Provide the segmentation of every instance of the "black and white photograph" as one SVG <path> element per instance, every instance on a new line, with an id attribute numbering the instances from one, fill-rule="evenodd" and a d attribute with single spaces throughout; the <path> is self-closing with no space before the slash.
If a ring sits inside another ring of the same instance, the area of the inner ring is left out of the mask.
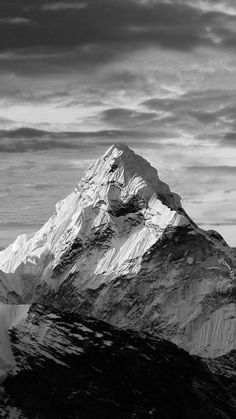
<path id="1" fill-rule="evenodd" d="M 0 0 L 0 419 L 234 419 L 236 415 L 236 0 Z"/>

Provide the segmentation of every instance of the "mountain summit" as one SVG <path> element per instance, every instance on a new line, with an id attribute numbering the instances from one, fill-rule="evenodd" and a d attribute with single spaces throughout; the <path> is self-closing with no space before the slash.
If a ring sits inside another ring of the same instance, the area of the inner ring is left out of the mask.
<path id="1" fill-rule="evenodd" d="M 2 302 L 25 303 L 36 301 L 93 316 L 119 326 L 153 333 L 173 341 L 191 352 L 208 356 L 218 356 L 235 348 L 235 304 L 233 282 L 235 274 L 232 252 L 218 233 L 203 231 L 191 220 L 182 207 L 180 197 L 171 191 L 168 185 L 160 180 L 157 172 L 148 162 L 124 145 L 114 145 L 86 171 L 85 175 L 75 190 L 65 199 L 56 205 L 56 212 L 40 230 L 29 239 L 24 234 L 0 254 L 0 294 Z"/>
<path id="2" fill-rule="evenodd" d="M 124 145 L 113 145 L 103 157 L 95 162 L 86 172 L 84 177 L 76 189 L 67 198 L 56 205 L 56 212 L 49 220 L 42 229 L 29 240 L 25 235 L 19 236 L 15 243 L 0 253 L 0 268 L 5 272 L 26 271 L 22 263 L 27 264 L 27 273 L 44 269 L 48 262 L 48 256 L 53 256 L 53 262 L 49 266 L 59 271 L 58 261 L 63 262 L 65 249 L 76 241 L 77 245 L 95 232 L 111 235 L 111 229 L 116 237 L 120 237 L 122 233 L 131 227 L 145 224 L 145 230 L 136 228 L 135 243 L 127 243 L 128 252 L 142 255 L 149 246 L 156 241 L 157 236 L 160 236 L 167 225 L 177 226 L 189 224 L 189 220 L 182 209 L 179 196 L 171 192 L 168 185 L 159 179 L 156 169 L 152 168 L 148 162 Z M 118 261 L 120 268 L 122 260 Z M 124 257 L 128 258 L 126 251 Z M 48 270 L 44 273 L 48 276 Z M 117 247 L 116 256 L 119 252 Z M 114 254 L 112 259 L 116 259 Z"/>

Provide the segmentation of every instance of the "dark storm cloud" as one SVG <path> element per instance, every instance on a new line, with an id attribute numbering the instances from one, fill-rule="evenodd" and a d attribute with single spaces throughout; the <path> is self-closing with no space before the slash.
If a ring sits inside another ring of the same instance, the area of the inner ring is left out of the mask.
<path id="1" fill-rule="evenodd" d="M 154 110 L 157 112 L 163 112 L 164 116 L 159 123 L 163 125 L 174 124 L 176 128 L 194 127 L 195 131 L 195 138 L 201 140 L 205 138 L 211 139 L 219 145 L 236 145 L 236 137 L 235 133 L 236 121 L 236 94 L 234 90 L 230 91 L 224 90 L 210 90 L 206 89 L 203 91 L 190 91 L 175 98 L 152 98 L 139 104 L 149 110 Z M 208 131 L 211 129 L 214 130 L 214 134 Z M 202 126 L 205 132 L 200 132 Z"/>
<path id="2" fill-rule="evenodd" d="M 41 138 L 45 138 L 52 137 L 76 139 L 76 138 L 103 137 L 111 136 L 115 135 L 119 136 L 120 135 L 138 135 L 138 132 L 134 131 L 114 130 L 106 130 L 90 132 L 53 132 L 36 129 L 32 128 L 25 127 L 13 130 L 0 130 L 0 140 L 7 138 L 8 139 L 24 139 Z"/>
<path id="3" fill-rule="evenodd" d="M 19 26 L 15 28 L 13 34 L 11 26 L 1 25 L 0 47 L 4 49 L 8 48 L 37 46 L 60 46 L 83 45 L 95 43 L 104 44 L 112 41 L 127 42 L 154 41 L 182 49 L 197 44 L 201 38 L 198 27 L 199 23 L 199 14 L 194 10 L 184 5 L 178 6 L 159 3 L 145 7 L 138 2 L 127 0 L 99 0 L 86 2 L 88 7 L 77 10 L 76 8 L 58 8 L 57 3 L 45 2 L 38 6 L 36 2 L 21 1 L 20 3 L 13 0 L 3 1 L 1 8 L 5 19 L 12 19 L 17 16 L 22 18 L 37 21 L 38 28 L 31 28 Z"/>
<path id="4" fill-rule="evenodd" d="M 203 114 L 205 109 L 212 109 L 212 112 L 216 112 L 220 111 L 219 107 L 222 108 L 222 104 L 226 103 L 225 108 L 227 108 L 227 112 L 231 114 L 233 110 L 233 104 L 236 99 L 236 94 L 234 90 L 231 91 L 215 89 L 206 89 L 204 90 L 190 91 L 181 95 L 181 96 L 174 98 L 153 98 L 141 103 L 149 109 L 159 111 L 172 111 L 173 109 L 186 110 L 198 112 L 202 111 Z"/>
<path id="5" fill-rule="evenodd" d="M 34 152 L 46 150 L 59 149 L 81 149 L 87 147 L 86 142 L 82 141 L 87 139 L 90 137 L 98 137 L 102 135 L 100 132 L 96 133 L 56 133 L 33 129 L 27 128 L 22 128 L 8 131 L 6 130 L 0 130 L 0 152 L 15 153 Z"/>
<path id="6" fill-rule="evenodd" d="M 226 133 L 223 140 L 225 144 L 229 146 L 236 147 L 236 131 L 234 132 L 230 132 Z M 236 120 L 236 115 L 235 118 Z"/>
<path id="7" fill-rule="evenodd" d="M 32 76 L 40 74 L 46 74 L 49 76 L 56 73 L 59 75 L 60 73 L 64 74 L 70 71 L 75 72 L 79 70 L 93 70 L 96 66 L 110 62 L 118 52 L 110 45 L 93 44 L 95 45 L 66 46 L 64 45 L 58 46 L 46 45 L 40 46 L 38 45 L 25 48 L 15 48 L 6 52 L 0 53 L 0 75 L 10 71 L 25 76 L 29 75 Z M 0 41 L 0 52 L 1 50 L 1 39 Z"/>
<path id="8" fill-rule="evenodd" d="M 229 45 L 233 46 L 235 41 L 235 33 L 232 28 L 233 16 L 229 17 L 223 13 L 217 12 L 212 13 L 203 11 L 186 3 L 158 1 L 154 2 L 142 2 L 130 0 L 96 0 L 60 2 L 27 0 L 18 1 L 14 0 L 0 1 L 0 12 L 2 17 L 0 23 L 0 51 L 15 51 L 15 53 L 29 50 L 29 54 L 33 55 L 33 50 L 41 48 L 48 57 L 50 65 L 50 52 L 56 49 L 61 49 L 76 48 L 76 52 L 70 59 L 78 62 L 100 64 L 124 52 L 130 52 L 138 48 L 156 45 L 166 48 L 178 50 L 190 50 L 195 47 L 203 45 L 222 46 Z M 61 56 L 53 59 L 53 65 L 70 64 L 65 57 Z M 214 33 L 220 39 L 217 45 L 214 39 Z M 231 25 L 227 25 L 229 18 Z M 14 64 L 19 66 L 19 61 Z M 30 68 L 33 63 L 28 63 Z M 34 21 L 34 25 L 28 24 Z"/>
<path id="9" fill-rule="evenodd" d="M 145 138 L 145 144 L 147 147 L 153 145 L 151 138 L 148 134 L 141 131 L 125 130 L 107 130 L 91 132 L 52 132 L 27 128 L 19 128 L 21 129 L 9 130 L 0 130 L 0 153 L 17 153 L 34 152 L 58 149 L 75 150 L 83 150 L 94 149 L 94 147 L 108 147 L 117 142 L 117 143 L 128 142 L 132 146 L 137 146 L 143 145 L 143 138 Z"/>

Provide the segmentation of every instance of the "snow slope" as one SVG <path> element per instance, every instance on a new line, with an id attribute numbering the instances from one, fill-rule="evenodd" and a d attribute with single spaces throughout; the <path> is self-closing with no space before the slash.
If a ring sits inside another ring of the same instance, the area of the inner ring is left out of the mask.
<path id="1" fill-rule="evenodd" d="M 130 327 L 155 333 L 171 340 L 192 352 L 208 356 L 217 356 L 235 348 L 235 269 L 231 250 L 218 233 L 200 230 L 182 208 L 179 195 L 171 192 L 168 185 L 161 181 L 156 170 L 146 161 L 124 145 L 114 145 L 86 171 L 85 175 L 75 190 L 65 199 L 57 204 L 55 213 L 37 233 L 29 239 L 25 235 L 21 236 L 10 246 L 0 253 L 0 294 L 3 302 L 13 301 L 20 303 L 39 301 L 97 317 L 123 327 Z"/>

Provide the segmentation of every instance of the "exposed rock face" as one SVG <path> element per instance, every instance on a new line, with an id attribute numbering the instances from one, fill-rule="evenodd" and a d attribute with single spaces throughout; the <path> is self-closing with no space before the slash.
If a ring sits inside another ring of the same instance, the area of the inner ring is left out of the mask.
<path id="1" fill-rule="evenodd" d="M 0 303 L 0 382 L 4 380 L 8 373 L 15 365 L 15 360 L 12 352 L 9 338 L 8 334 L 8 330 L 16 326 L 20 323 L 27 317 L 28 311 L 30 307 L 27 305 L 14 305 L 4 304 Z"/>
<path id="2" fill-rule="evenodd" d="M 16 371 L 9 375 L 2 388 L 0 402 L 0 416 L 15 419 L 51 418 L 61 419 L 68 418 L 95 419 L 99 418 L 108 419 L 140 419 L 145 418 L 158 419 L 233 419 L 236 407 L 234 395 L 236 383 L 234 374 L 235 366 L 235 357 L 232 353 L 214 360 L 203 360 L 184 351 L 169 342 L 136 332 L 120 330 L 92 318 L 83 319 L 80 315 L 51 311 L 41 306 L 33 306 L 26 321 L 16 328 L 11 334 L 12 347 L 17 363 Z"/>
<path id="3" fill-rule="evenodd" d="M 168 186 L 159 179 L 157 172 L 143 158 L 136 155 L 126 146 L 113 146 L 105 155 L 91 166 L 74 192 L 56 206 L 56 212 L 39 232 L 30 239 L 22 235 L 10 246 L 0 253 L 0 294 L 3 302 L 27 303 L 33 300 L 64 309 L 75 311 L 104 320 L 121 327 L 147 331 L 170 340 L 193 353 L 214 357 L 230 351 L 236 346 L 235 315 L 235 270 L 233 253 L 218 233 L 200 230 L 182 208 L 179 196 L 171 192 Z"/>

